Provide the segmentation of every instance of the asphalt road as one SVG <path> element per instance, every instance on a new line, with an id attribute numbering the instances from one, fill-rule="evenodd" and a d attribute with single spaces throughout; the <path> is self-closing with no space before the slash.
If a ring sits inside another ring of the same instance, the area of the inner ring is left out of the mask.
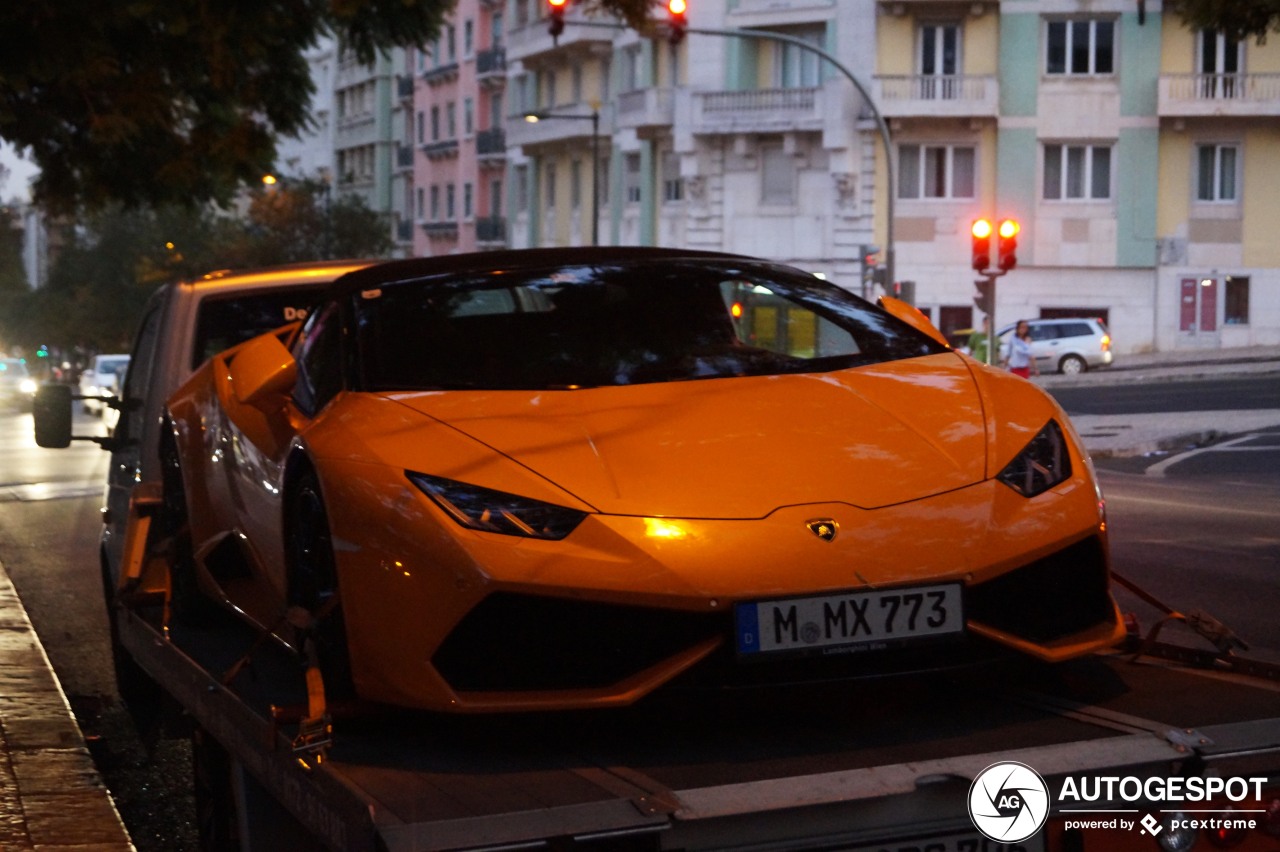
<path id="1" fill-rule="evenodd" d="M 1120 383 L 1070 387 L 1052 387 L 1046 388 L 1071 415 L 1092 414 L 1128 414 L 1164 412 L 1280 409 L 1280 374 L 1265 374 L 1254 377 L 1223 377 L 1185 381 L 1165 381 L 1142 383 Z"/>

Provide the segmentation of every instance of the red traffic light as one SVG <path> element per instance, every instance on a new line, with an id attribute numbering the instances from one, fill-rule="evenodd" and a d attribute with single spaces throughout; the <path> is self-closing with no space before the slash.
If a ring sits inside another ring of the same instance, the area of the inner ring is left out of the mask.
<path id="1" fill-rule="evenodd" d="M 668 4 L 669 22 L 669 31 L 668 38 L 671 44 L 677 44 L 683 40 L 687 27 L 687 0 L 669 0 Z"/>
<path id="2" fill-rule="evenodd" d="M 983 217 L 973 221 L 971 228 L 972 240 L 972 268 L 977 271 L 984 272 L 990 268 L 991 246 L 991 237 L 994 229 L 991 221 Z"/>
<path id="3" fill-rule="evenodd" d="M 1003 271 L 1009 271 L 1017 265 L 1017 237 L 1021 230 L 1020 225 L 1015 219 L 1005 219 L 1000 222 L 998 229 L 997 266 Z"/>
<path id="4" fill-rule="evenodd" d="M 550 17 L 548 27 L 549 34 L 557 38 L 564 30 L 564 13 L 568 4 L 568 0 L 547 0 Z"/>

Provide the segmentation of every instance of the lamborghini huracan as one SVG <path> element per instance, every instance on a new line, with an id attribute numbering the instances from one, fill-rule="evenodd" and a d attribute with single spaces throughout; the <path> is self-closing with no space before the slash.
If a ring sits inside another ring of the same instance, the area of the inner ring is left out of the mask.
<path id="1" fill-rule="evenodd" d="M 728 685 L 890 673 L 1002 653 L 1056 662 L 1110 646 L 1124 635 L 1110 586 L 1105 510 L 1090 462 L 1062 408 L 1033 384 L 954 352 L 917 310 L 891 299 L 874 305 L 804 271 L 748 257 L 663 249 L 531 249 L 400 261 L 364 268 L 340 278 L 307 318 L 213 356 L 169 399 L 161 451 L 168 523 L 187 532 L 190 557 L 175 566 L 174 593 L 221 603 L 290 642 L 302 627 L 317 637 L 326 686 L 374 702 L 458 712 L 549 710 L 627 705 L 672 682 Z"/>

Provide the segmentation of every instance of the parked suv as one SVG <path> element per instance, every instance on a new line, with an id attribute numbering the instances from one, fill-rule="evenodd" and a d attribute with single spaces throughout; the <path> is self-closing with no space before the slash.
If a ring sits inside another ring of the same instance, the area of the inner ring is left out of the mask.
<path id="1" fill-rule="evenodd" d="M 1030 326 L 1033 354 L 1040 372 L 1059 372 L 1072 375 L 1111 365 L 1113 360 L 1110 334 L 1104 322 L 1097 318 L 1026 319 Z M 1007 357 L 1010 337 L 1015 326 L 1011 324 L 999 330 L 1002 356 Z"/>

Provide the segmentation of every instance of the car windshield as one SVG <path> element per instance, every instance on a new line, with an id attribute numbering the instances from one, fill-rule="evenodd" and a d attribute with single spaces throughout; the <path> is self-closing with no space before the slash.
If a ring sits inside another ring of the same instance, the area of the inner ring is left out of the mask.
<path id="1" fill-rule="evenodd" d="M 489 272 L 463 277 L 453 275 L 399 282 L 356 292 L 352 297 L 361 387 L 373 391 L 453 389 L 565 389 L 757 375 L 828 371 L 946 351 L 940 345 L 879 309 L 815 277 L 765 264 L 697 261 L 667 261 L 659 263 L 561 266 L 553 269 Z"/>
<path id="2" fill-rule="evenodd" d="M 0 359 L 0 378 L 19 379 L 28 377 L 29 373 L 24 362 L 17 359 Z"/>

